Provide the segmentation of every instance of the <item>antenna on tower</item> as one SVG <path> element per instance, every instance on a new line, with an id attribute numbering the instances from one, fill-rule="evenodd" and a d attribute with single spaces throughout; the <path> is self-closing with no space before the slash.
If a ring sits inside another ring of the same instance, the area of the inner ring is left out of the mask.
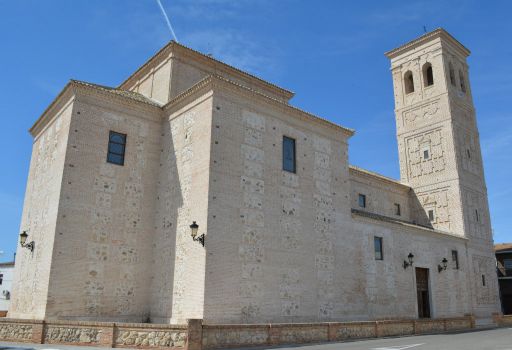
<path id="1" fill-rule="evenodd" d="M 162 5 L 160 0 L 156 0 L 157 4 L 158 4 L 163 15 L 166 21 L 168 27 L 173 37 L 176 42 L 179 42 L 176 36 L 172 26 L 168 17 L 163 6 Z"/>

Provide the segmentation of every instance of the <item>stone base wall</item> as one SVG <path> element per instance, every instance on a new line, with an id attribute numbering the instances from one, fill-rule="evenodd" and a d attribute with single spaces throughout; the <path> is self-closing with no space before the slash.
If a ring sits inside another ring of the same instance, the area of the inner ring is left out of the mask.
<path id="1" fill-rule="evenodd" d="M 458 318 L 418 320 L 397 320 L 354 322 L 329 323 L 291 324 L 226 325 L 203 325 L 202 349 L 216 349 L 234 347 L 261 346 L 337 341 L 371 338 L 420 334 L 440 333 L 474 328 L 473 316 L 467 316 Z"/>
<path id="2" fill-rule="evenodd" d="M 25 342 L 43 344 L 59 344 L 137 348 L 149 348 L 184 349 L 187 341 L 188 325 L 164 325 L 150 324 L 68 321 L 44 321 L 34 320 L 0 319 L 0 341 Z"/>
<path id="3" fill-rule="evenodd" d="M 512 325 L 512 315 L 494 315 L 494 317 L 493 317 L 496 324 L 501 327 L 511 327 Z"/>
<path id="4" fill-rule="evenodd" d="M 419 334 L 439 333 L 474 328 L 474 320 L 472 316 L 458 318 L 415 320 L 395 320 L 328 323 L 259 324 L 203 325 L 201 320 L 188 320 L 188 325 L 172 325 L 68 321 L 40 321 L 34 320 L 0 319 L 0 341 L 26 342 L 43 344 L 62 344 L 128 348 L 189 350 L 205 350 L 236 347 L 259 346 L 274 346 L 288 344 L 312 343 Z M 512 325 L 512 317 L 500 317 L 500 323 Z"/>

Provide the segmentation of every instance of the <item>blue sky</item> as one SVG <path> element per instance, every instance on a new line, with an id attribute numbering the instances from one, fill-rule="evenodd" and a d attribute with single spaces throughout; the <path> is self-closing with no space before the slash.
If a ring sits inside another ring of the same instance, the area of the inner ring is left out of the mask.
<path id="1" fill-rule="evenodd" d="M 512 241 L 510 202 L 512 191 L 509 174 L 512 170 L 512 60 L 512 27 L 510 21 L 512 1 L 395 1 L 201 0 L 162 0 L 180 42 L 296 92 L 292 104 L 358 131 L 350 142 L 350 163 L 396 178 L 399 177 L 394 118 L 392 85 L 388 61 L 382 53 L 422 34 L 424 25 L 430 30 L 443 26 L 473 52 L 469 59 L 471 84 L 478 118 L 495 242 Z M 15 0 L 0 0 L 0 62 L 2 82 L 0 86 L 0 115 L 3 120 L 0 141 L 0 222 L 0 250 L 5 252 L 0 260 L 10 260 L 15 249 L 31 152 L 32 140 L 27 130 L 71 77 L 115 87 L 172 37 L 155 0 Z"/>

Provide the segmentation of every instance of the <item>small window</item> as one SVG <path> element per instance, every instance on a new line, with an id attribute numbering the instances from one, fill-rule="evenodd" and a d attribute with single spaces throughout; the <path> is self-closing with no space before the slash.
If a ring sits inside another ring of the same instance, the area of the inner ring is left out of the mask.
<path id="1" fill-rule="evenodd" d="M 358 201 L 359 207 L 364 208 L 366 208 L 366 195 L 362 194 L 359 194 L 358 199 Z"/>
<path id="2" fill-rule="evenodd" d="M 485 275 L 482 275 L 482 285 L 485 286 L 486 286 L 486 282 Z"/>
<path id="3" fill-rule="evenodd" d="M 434 221 L 435 217 L 434 214 L 434 210 L 428 210 L 428 217 L 430 221 Z"/>
<path id="4" fill-rule="evenodd" d="M 455 269 L 459 269 L 458 252 L 456 250 L 452 250 L 452 261 L 455 265 Z"/>
<path id="5" fill-rule="evenodd" d="M 0 285 L 2 285 L 3 281 L 3 274 L 0 274 Z"/>
<path id="6" fill-rule="evenodd" d="M 374 237 L 374 244 L 375 256 L 375 260 L 383 260 L 383 241 L 382 237 Z"/>
<path id="7" fill-rule="evenodd" d="M 455 75 L 453 66 L 451 62 L 449 64 L 449 74 L 450 82 L 452 86 L 456 86 Z"/>
<path id="8" fill-rule="evenodd" d="M 506 270 L 512 270 L 512 259 L 504 259 L 503 261 L 503 265 Z"/>
<path id="9" fill-rule="evenodd" d="M 467 155 L 468 159 L 471 159 L 471 153 L 469 149 L 467 149 Z"/>
<path id="10" fill-rule="evenodd" d="M 414 92 L 414 82 L 413 75 L 411 71 L 407 71 L 404 76 L 405 91 L 407 95 L 408 94 Z"/>
<path id="11" fill-rule="evenodd" d="M 475 219 L 478 223 L 480 221 L 479 214 L 478 210 L 476 208 L 475 211 Z"/>
<path id="12" fill-rule="evenodd" d="M 460 87 L 461 91 L 465 93 L 466 92 L 466 88 L 464 76 L 463 72 L 460 69 L 459 71 L 459 75 Z"/>
<path id="13" fill-rule="evenodd" d="M 290 138 L 285 136 L 283 136 L 283 170 L 294 173 L 296 173 L 296 158 L 295 139 Z"/>
<path id="14" fill-rule="evenodd" d="M 107 162 L 114 164 L 120 165 L 124 165 L 125 150 L 126 142 L 126 135 L 112 131 L 110 131 L 109 136 L 108 153 L 107 158 Z"/>
<path id="15" fill-rule="evenodd" d="M 423 158 L 426 160 L 428 160 L 430 156 L 429 151 L 430 150 L 424 150 L 423 153 Z"/>
<path id="16" fill-rule="evenodd" d="M 395 215 L 400 216 L 401 214 L 401 209 L 400 204 L 396 203 L 394 204 L 395 214 Z"/>
<path id="17" fill-rule="evenodd" d="M 432 86 L 434 83 L 432 66 L 430 63 L 426 63 L 423 67 L 423 73 L 424 85 L 425 87 L 430 86 Z"/>

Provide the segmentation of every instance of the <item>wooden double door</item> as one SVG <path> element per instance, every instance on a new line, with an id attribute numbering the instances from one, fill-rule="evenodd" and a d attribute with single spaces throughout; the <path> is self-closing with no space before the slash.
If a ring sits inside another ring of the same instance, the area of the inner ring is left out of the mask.
<path id="1" fill-rule="evenodd" d="M 419 268 L 415 268 L 416 278 L 417 299 L 418 307 L 418 314 L 419 318 L 431 318 L 430 311 L 430 305 L 429 282 L 429 269 L 423 268 Z"/>

